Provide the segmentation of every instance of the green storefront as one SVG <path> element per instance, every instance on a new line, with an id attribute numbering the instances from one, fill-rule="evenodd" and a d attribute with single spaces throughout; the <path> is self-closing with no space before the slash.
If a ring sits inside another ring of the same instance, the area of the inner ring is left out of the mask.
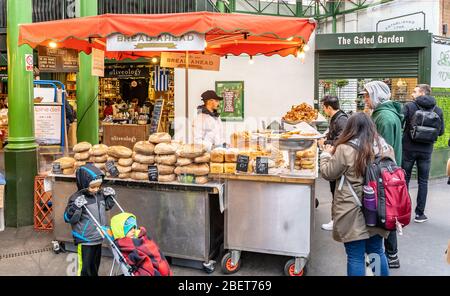
<path id="1" fill-rule="evenodd" d="M 431 79 L 432 43 L 432 34 L 427 31 L 399 31 L 395 32 L 374 32 L 331 34 L 320 34 L 316 35 L 315 74 L 315 105 L 319 107 L 319 99 L 325 94 L 337 95 L 348 111 L 355 111 L 363 109 L 363 102 L 357 95 L 363 88 L 364 83 L 373 80 L 384 80 L 391 88 L 393 99 L 404 103 L 410 101 L 412 91 L 417 84 L 422 83 L 430 84 Z M 445 169 L 447 160 L 450 155 L 449 148 L 442 145 L 442 140 L 437 144 L 433 155 L 431 177 L 444 177 L 446 173 Z"/>

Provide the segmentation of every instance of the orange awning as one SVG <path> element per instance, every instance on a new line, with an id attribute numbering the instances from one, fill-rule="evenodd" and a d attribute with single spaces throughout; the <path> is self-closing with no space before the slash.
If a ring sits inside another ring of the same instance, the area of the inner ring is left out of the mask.
<path id="1" fill-rule="evenodd" d="M 131 36 L 141 33 L 154 37 L 167 33 L 178 37 L 190 32 L 205 34 L 207 43 L 205 54 L 228 55 L 238 55 L 242 54 L 271 56 L 277 54 L 281 56 L 294 55 L 307 43 L 316 26 L 315 20 L 296 18 L 238 14 L 229 14 L 205 12 L 190 13 L 137 15 L 123 14 L 110 14 L 72 19 L 20 25 L 19 44 L 27 44 L 34 48 L 40 45 L 48 46 L 51 41 L 58 43 L 58 47 L 75 49 L 90 54 L 93 47 L 102 50 L 106 50 L 106 37 L 116 33 Z M 105 52 L 106 58 L 122 59 L 154 56 L 161 54 L 157 52 Z"/>

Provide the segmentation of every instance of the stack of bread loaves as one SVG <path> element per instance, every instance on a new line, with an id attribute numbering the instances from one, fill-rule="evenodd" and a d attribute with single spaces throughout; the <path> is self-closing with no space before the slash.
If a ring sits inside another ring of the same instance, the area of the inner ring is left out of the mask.
<path id="1" fill-rule="evenodd" d="M 175 174 L 180 175 L 195 175 L 195 184 L 204 184 L 208 182 L 208 178 L 209 170 L 208 162 L 210 161 L 210 155 L 204 145 L 196 144 L 187 144 L 181 146 L 177 151 L 178 158 L 176 164 Z"/>
<path id="2" fill-rule="evenodd" d="M 103 144 L 99 144 L 92 146 L 92 147 L 89 151 L 90 157 L 89 161 L 94 163 L 95 166 L 101 170 L 105 172 L 105 163 L 107 162 L 108 158 L 107 151 L 108 153 L 108 146 L 107 146 Z"/>
<path id="3" fill-rule="evenodd" d="M 224 172 L 224 165 L 226 150 L 225 148 L 216 148 L 211 151 L 210 156 L 210 162 L 211 160 L 210 166 L 210 170 L 212 174 L 223 174 Z M 236 164 L 234 164 L 234 167 L 236 167 Z"/>
<path id="4" fill-rule="evenodd" d="M 74 158 L 68 157 L 63 157 L 61 158 L 56 160 L 55 163 L 59 163 L 64 175 L 71 175 L 75 173 L 75 165 L 76 161 Z"/>
<path id="5" fill-rule="evenodd" d="M 130 149 L 126 147 L 122 146 L 112 146 L 107 149 L 108 160 L 114 160 L 116 164 L 116 166 L 119 172 L 119 178 L 124 179 L 130 178 L 131 176 L 132 167 L 133 161 L 132 157 L 133 151 Z"/>
<path id="6" fill-rule="evenodd" d="M 297 151 L 296 154 L 295 169 L 298 170 L 314 170 L 316 165 L 316 156 L 317 146 L 314 144 L 312 147 L 306 150 L 302 151 Z"/>
<path id="7" fill-rule="evenodd" d="M 148 180 L 148 166 L 154 164 L 155 160 L 154 151 L 155 145 L 147 141 L 141 141 L 136 143 L 133 149 L 134 151 L 132 157 L 133 160 L 131 178 L 137 180 Z"/>
<path id="8" fill-rule="evenodd" d="M 167 133 L 155 133 L 149 136 L 149 141 L 156 145 L 154 149 L 154 153 L 156 154 L 155 161 L 157 163 L 158 173 L 158 182 L 170 182 L 175 181 L 176 177 L 174 173 L 175 166 L 176 160 L 177 162 L 176 152 L 178 145 L 175 143 L 172 144 L 171 136 Z"/>
<path id="9" fill-rule="evenodd" d="M 90 143 L 86 142 L 80 142 L 73 147 L 73 150 L 75 153 L 74 157 L 76 161 L 74 165 L 75 169 L 80 167 L 88 162 L 90 158 L 90 153 L 89 153 L 92 146 Z"/>

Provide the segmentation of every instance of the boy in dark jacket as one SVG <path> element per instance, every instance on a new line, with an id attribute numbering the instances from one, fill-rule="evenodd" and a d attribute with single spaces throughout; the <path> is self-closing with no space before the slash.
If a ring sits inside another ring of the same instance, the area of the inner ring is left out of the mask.
<path id="1" fill-rule="evenodd" d="M 70 223 L 72 227 L 72 233 L 75 245 L 78 247 L 78 275 L 85 276 L 98 276 L 98 272 L 100 264 L 103 236 L 98 232 L 96 227 L 85 208 L 86 207 L 98 222 L 102 225 L 106 225 L 106 211 L 110 210 L 115 204 L 113 197 L 115 196 L 115 190 L 109 187 L 100 189 L 104 176 L 104 174 L 97 168 L 89 163 L 79 168 L 76 173 L 77 186 L 79 191 L 72 195 L 69 199 L 64 215 L 65 222 Z"/>
<path id="2" fill-rule="evenodd" d="M 340 110 L 340 104 L 338 98 L 335 96 L 325 96 L 321 101 L 323 108 L 324 113 L 330 118 L 329 131 L 326 138 L 327 139 L 319 140 L 319 146 L 328 145 L 334 146 L 334 145 L 345 128 L 348 119 L 348 115 L 344 111 Z M 321 226 L 321 228 L 325 230 L 332 231 L 333 229 L 333 219 L 330 222 Z M 336 181 L 330 181 L 330 188 L 332 195 L 333 200 L 336 185 Z"/>
<path id="3" fill-rule="evenodd" d="M 425 223 L 429 218 L 424 214 L 428 189 L 428 182 L 431 163 L 431 157 L 433 150 L 434 143 L 422 143 L 414 141 L 411 136 L 412 120 L 415 113 L 420 109 L 428 111 L 434 110 L 440 119 L 439 135 L 444 135 L 444 121 L 443 112 L 440 108 L 436 106 L 436 102 L 435 98 L 431 96 L 431 86 L 424 84 L 419 84 L 414 90 L 412 95 L 414 101 L 406 104 L 403 109 L 404 120 L 405 126 L 403 136 L 403 156 L 402 167 L 406 173 L 406 180 L 408 187 L 410 180 L 414 163 L 417 163 L 418 183 L 417 206 L 415 210 L 415 223 Z"/>

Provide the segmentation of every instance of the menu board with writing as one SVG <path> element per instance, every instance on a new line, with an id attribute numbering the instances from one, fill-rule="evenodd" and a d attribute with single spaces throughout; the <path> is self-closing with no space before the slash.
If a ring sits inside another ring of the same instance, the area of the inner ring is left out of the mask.
<path id="1" fill-rule="evenodd" d="M 255 170 L 257 174 L 265 174 L 267 175 L 269 170 L 268 161 L 269 159 L 266 157 L 257 157 L 256 160 L 256 165 Z"/>
<path id="2" fill-rule="evenodd" d="M 161 120 L 162 113 L 164 105 L 164 100 L 162 99 L 158 99 L 155 103 L 152 115 L 152 117 L 150 125 L 150 133 L 152 134 L 158 132 Z"/>
<path id="3" fill-rule="evenodd" d="M 38 49 L 38 64 L 40 72 L 78 72 L 78 53 L 75 49 L 54 48 L 50 48 L 39 46 Z"/>
<path id="4" fill-rule="evenodd" d="M 58 145 L 62 143 L 61 135 L 62 121 L 62 106 L 56 104 L 50 105 L 35 105 L 34 108 L 35 113 L 34 120 L 35 134 L 36 142 L 41 145 Z"/>
<path id="5" fill-rule="evenodd" d="M 249 160 L 249 156 L 243 155 L 238 155 L 236 166 L 236 171 L 239 172 L 247 173 L 248 172 Z"/>
<path id="6" fill-rule="evenodd" d="M 158 173 L 158 169 L 156 165 L 149 165 L 148 168 L 148 173 L 149 181 L 154 182 L 158 182 L 158 178 L 159 174 Z"/>
<path id="7" fill-rule="evenodd" d="M 216 81 L 216 93 L 224 99 L 220 103 L 220 118 L 224 121 L 244 121 L 244 81 Z"/>

